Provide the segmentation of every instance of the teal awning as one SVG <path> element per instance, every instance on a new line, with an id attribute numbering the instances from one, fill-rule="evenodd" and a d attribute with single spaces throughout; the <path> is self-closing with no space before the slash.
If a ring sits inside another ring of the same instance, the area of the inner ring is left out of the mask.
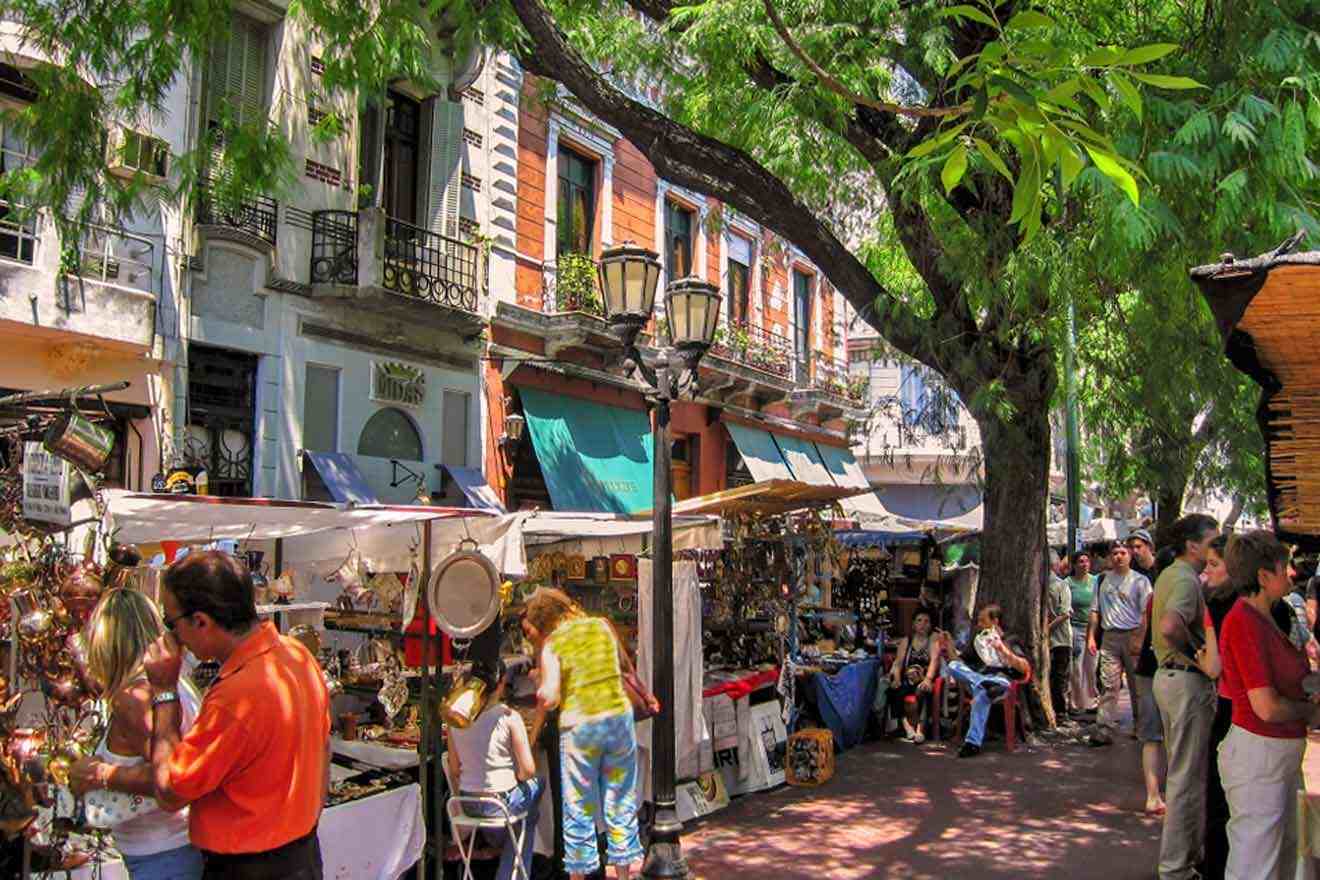
<path id="1" fill-rule="evenodd" d="M 794 480 L 793 472 L 785 461 L 773 436 L 768 432 L 731 423 L 726 423 L 726 427 L 754 480 L 758 482 L 775 479 Z"/>
<path id="2" fill-rule="evenodd" d="M 870 484 L 862 468 L 849 450 L 821 444 L 813 444 L 834 481 L 841 487 L 860 488 L 869 488 Z M 890 515 L 876 493 L 874 491 L 840 501 L 843 509 L 850 514 L 881 517 Z"/>
<path id="3" fill-rule="evenodd" d="M 827 486 L 836 485 L 815 444 L 798 438 L 775 433 L 774 438 L 779 446 L 782 454 L 797 481 L 819 486 Z"/>
<path id="4" fill-rule="evenodd" d="M 520 395 L 534 447 L 554 508 L 560 511 L 583 511 L 632 514 L 648 510 L 653 506 L 653 441 L 649 419 L 644 412 L 618 408 L 528 388 L 520 388 Z"/>

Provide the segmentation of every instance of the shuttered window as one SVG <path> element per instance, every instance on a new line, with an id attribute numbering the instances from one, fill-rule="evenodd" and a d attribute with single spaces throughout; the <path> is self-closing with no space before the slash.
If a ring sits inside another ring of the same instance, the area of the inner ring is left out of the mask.
<path id="1" fill-rule="evenodd" d="M 464 392 L 445 390 L 443 397 L 442 427 L 443 431 L 442 456 L 442 464 L 465 467 L 468 463 L 467 454 L 468 445 L 469 415 L 471 403 L 471 396 Z"/>
<path id="2" fill-rule="evenodd" d="M 217 125 L 227 111 L 238 122 L 247 124 L 267 118 L 266 91 L 269 39 L 269 31 L 266 25 L 240 13 L 233 13 L 229 28 L 216 36 L 211 48 L 207 70 L 206 115 L 208 127 Z"/>

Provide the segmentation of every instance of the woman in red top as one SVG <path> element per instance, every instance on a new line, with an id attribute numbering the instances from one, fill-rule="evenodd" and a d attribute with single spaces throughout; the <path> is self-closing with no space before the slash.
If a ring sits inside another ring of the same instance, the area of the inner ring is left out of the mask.
<path id="1" fill-rule="evenodd" d="M 1257 530 L 1230 539 L 1226 557 L 1233 581 L 1239 585 L 1240 598 L 1224 620 L 1219 638 L 1222 667 L 1221 693 L 1232 701 L 1232 726 L 1219 749 L 1218 764 L 1229 807 L 1229 854 L 1226 875 L 1227 880 L 1263 880 L 1295 876 L 1297 851 L 1297 798 L 1307 724 L 1317 707 L 1303 692 L 1302 681 L 1309 670 L 1307 660 L 1271 618 L 1271 605 L 1292 590 L 1287 571 L 1289 552 L 1269 531 Z"/>

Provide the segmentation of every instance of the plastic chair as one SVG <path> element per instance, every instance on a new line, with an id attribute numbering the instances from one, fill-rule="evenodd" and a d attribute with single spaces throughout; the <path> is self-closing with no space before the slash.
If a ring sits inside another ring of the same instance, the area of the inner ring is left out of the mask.
<path id="1" fill-rule="evenodd" d="M 1011 753 L 1015 751 L 1020 727 L 1022 740 L 1026 738 L 1025 714 L 1021 712 L 1023 688 L 1031 683 L 1033 678 L 1033 672 L 1029 664 L 1026 676 L 1020 680 L 1013 680 L 1004 694 L 992 702 L 1003 707 L 1005 728 L 1005 750 Z M 955 723 L 956 736 L 963 736 L 963 724 L 969 720 L 972 698 L 967 688 L 959 685 L 960 695 L 958 714 Z"/>
<path id="2" fill-rule="evenodd" d="M 525 835 L 529 832 L 526 813 L 512 813 L 502 799 L 492 794 L 488 795 L 452 795 L 447 802 L 446 808 L 451 825 L 455 830 L 455 839 L 464 867 L 463 880 L 474 880 L 471 867 L 471 859 L 476 847 L 477 832 L 484 830 L 503 830 L 510 836 L 513 847 L 513 879 L 530 880 L 530 867 L 522 863 L 522 852 Z M 470 814 L 467 809 L 478 805 L 496 810 L 495 815 L 483 816 Z M 460 830 L 470 831 L 465 848 L 464 835 L 456 833 Z"/>

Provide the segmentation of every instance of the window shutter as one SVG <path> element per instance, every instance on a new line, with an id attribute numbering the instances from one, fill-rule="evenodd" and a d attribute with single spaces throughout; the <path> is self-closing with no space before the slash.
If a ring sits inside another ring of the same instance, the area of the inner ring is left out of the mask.
<path id="1" fill-rule="evenodd" d="M 750 267 L 751 263 L 751 245 L 749 240 L 739 235 L 732 235 L 727 238 L 728 246 L 728 253 L 729 259 Z"/>
<path id="2" fill-rule="evenodd" d="M 441 98 L 432 100 L 429 179 L 427 213 L 428 226 L 431 231 L 454 238 L 458 238 L 458 228 L 462 162 L 463 106 L 461 102 L 451 102 Z"/>
<path id="3" fill-rule="evenodd" d="M 264 26 L 250 19 L 239 17 L 242 27 L 235 29 L 236 35 L 242 34 L 241 40 L 236 40 L 242 52 L 242 79 L 239 91 L 241 119 L 246 124 L 257 123 L 265 118 L 265 91 L 267 50 Z"/>
<path id="4" fill-rule="evenodd" d="M 267 56 L 267 30 L 263 24 L 240 14 L 235 14 L 226 32 L 217 35 L 211 47 L 207 69 L 206 116 L 208 123 L 218 123 L 226 106 L 230 108 L 240 122 L 247 123 L 262 119 L 265 115 L 265 91 Z"/>

